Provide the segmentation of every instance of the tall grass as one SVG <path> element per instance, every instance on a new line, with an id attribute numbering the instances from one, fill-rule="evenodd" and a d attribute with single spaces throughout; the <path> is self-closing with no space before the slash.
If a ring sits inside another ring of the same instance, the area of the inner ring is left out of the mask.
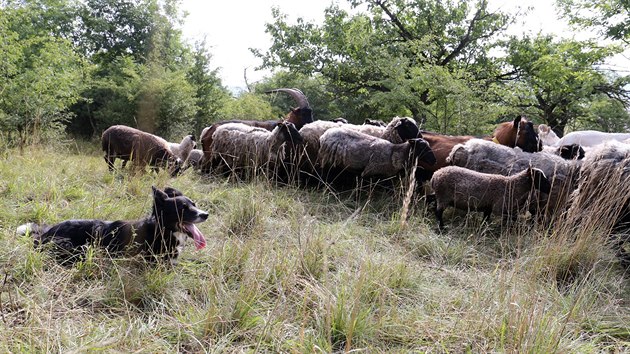
<path id="1" fill-rule="evenodd" d="M 546 226 L 529 220 L 508 228 L 497 219 L 488 225 L 478 216 L 449 211 L 450 231 L 437 233 L 432 214 L 422 202 L 412 202 L 407 186 L 381 191 L 365 185 L 364 190 L 344 193 L 282 186 L 258 178 L 246 184 L 225 178 L 201 176 L 191 171 L 173 180 L 166 173 L 131 176 L 125 171 L 109 173 L 97 148 L 83 142 L 60 148 L 30 148 L 22 154 L 12 151 L 0 160 L 0 352 L 98 351 L 187 352 L 251 351 L 272 352 L 340 352 L 344 351 L 391 352 L 425 351 L 438 352 L 625 352 L 630 350 L 630 287 L 602 233 L 603 225 L 592 226 L 589 209 Z M 177 266 L 148 265 L 136 259 L 111 259 L 99 249 L 90 249 L 85 260 L 70 267 L 60 265 L 46 252 L 34 251 L 30 239 L 14 235 L 16 226 L 27 221 L 56 222 L 70 218 L 133 219 L 148 215 L 151 205 L 150 186 L 179 188 L 212 216 L 199 226 L 209 242 L 201 252 L 188 245 Z"/>

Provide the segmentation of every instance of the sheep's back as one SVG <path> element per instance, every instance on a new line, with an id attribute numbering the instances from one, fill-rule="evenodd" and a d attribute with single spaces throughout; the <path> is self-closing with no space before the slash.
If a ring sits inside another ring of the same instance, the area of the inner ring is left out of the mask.
<path id="1" fill-rule="evenodd" d="M 517 174 L 531 166 L 542 170 L 552 185 L 550 194 L 541 198 L 539 208 L 547 208 L 551 214 L 566 207 L 567 201 L 570 194 L 576 187 L 576 179 L 582 162 L 573 160 L 566 160 L 556 155 L 544 153 L 530 153 L 491 142 L 479 139 L 473 139 L 465 143 L 456 145 L 447 159 L 452 165 L 468 168 L 476 171 L 507 176 Z"/>
<path id="2" fill-rule="evenodd" d="M 375 161 L 385 161 L 390 159 L 391 155 L 391 147 L 393 144 L 385 140 L 378 138 L 351 129 L 347 129 L 345 127 L 333 128 L 325 132 L 320 139 L 320 145 L 319 156 L 323 166 L 337 167 L 341 167 L 352 171 L 361 172 L 371 163 Z"/>

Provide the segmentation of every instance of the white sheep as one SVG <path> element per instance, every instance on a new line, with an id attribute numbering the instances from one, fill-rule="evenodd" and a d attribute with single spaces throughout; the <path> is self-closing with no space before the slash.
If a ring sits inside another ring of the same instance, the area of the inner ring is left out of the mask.
<path id="1" fill-rule="evenodd" d="M 428 143 L 422 138 L 411 139 L 406 142 L 397 144 L 347 128 L 343 127 L 330 129 L 322 135 L 319 142 L 320 148 L 318 153 L 322 166 L 328 168 L 338 168 L 349 172 L 358 174 L 362 177 L 390 177 L 396 175 L 408 166 L 409 161 L 413 158 L 417 158 L 429 164 L 435 163 L 435 157 Z"/>
<path id="2" fill-rule="evenodd" d="M 435 214 L 438 222 L 439 228 L 443 230 L 443 212 L 448 206 L 463 210 L 472 210 L 484 212 L 484 220 L 488 219 L 491 214 L 515 217 L 527 206 L 527 201 L 532 190 L 536 189 L 544 193 L 549 193 L 551 186 L 542 170 L 531 167 L 511 176 L 482 173 L 458 166 L 447 166 L 435 172 L 431 180 L 431 186 L 435 194 L 436 202 Z"/>
<path id="3" fill-rule="evenodd" d="M 467 143 L 455 145 L 446 161 L 452 165 L 468 168 L 480 172 L 509 176 L 520 172 L 531 166 L 542 170 L 552 184 L 551 192 L 539 200 L 541 204 L 534 211 L 541 208 L 547 211 L 548 215 L 553 215 L 556 211 L 564 209 L 569 195 L 576 188 L 576 181 L 581 163 L 580 160 L 567 160 L 554 154 L 542 153 L 530 153 L 508 147 L 481 139 L 471 139 Z"/>
<path id="4" fill-rule="evenodd" d="M 619 141 L 630 139 L 630 133 L 611 133 L 592 130 L 584 130 L 567 133 L 564 137 L 560 138 L 547 125 L 541 124 L 538 128 L 539 136 L 543 144 L 551 146 L 563 146 L 567 145 L 578 144 L 583 147 L 592 147 L 601 144 L 606 141 L 614 140 Z"/>
<path id="5" fill-rule="evenodd" d="M 184 168 L 192 167 L 195 171 L 201 169 L 202 160 L 204 155 L 202 150 L 200 149 L 194 149 L 189 152 L 187 160 L 184 163 Z"/>
<path id="6" fill-rule="evenodd" d="M 273 168 L 276 163 L 284 159 L 285 151 L 284 144 L 302 144 L 302 137 L 293 124 L 289 122 L 281 122 L 271 131 L 240 123 L 229 123 L 219 126 L 213 134 L 211 147 L 212 155 L 212 164 L 216 166 L 220 164 L 224 165 L 230 170 L 266 168 Z"/>
<path id="7" fill-rule="evenodd" d="M 186 135 L 180 143 L 176 143 L 170 142 L 168 143 L 170 150 L 184 162 L 187 160 L 190 153 L 197 145 L 195 139 L 193 135 Z"/>

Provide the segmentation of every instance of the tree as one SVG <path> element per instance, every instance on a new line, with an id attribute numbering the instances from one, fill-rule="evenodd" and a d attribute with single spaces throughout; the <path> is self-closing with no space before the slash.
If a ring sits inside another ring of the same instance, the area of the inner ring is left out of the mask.
<path id="1" fill-rule="evenodd" d="M 595 100 L 609 99 L 625 105 L 630 104 L 630 93 L 626 86 L 630 81 L 630 77 L 612 76 L 597 69 L 598 65 L 621 49 L 613 46 L 603 47 L 591 41 L 556 40 L 551 36 L 539 36 L 534 38 L 525 37 L 521 39 L 513 38 L 508 42 L 506 62 L 514 73 L 513 81 L 508 83 L 509 91 L 503 91 L 506 104 L 527 108 L 533 108 L 558 135 L 562 136 L 567 125 L 577 118 L 586 116 L 590 104 Z"/>
<path id="2" fill-rule="evenodd" d="M 79 99 L 83 86 L 82 75 L 86 65 L 83 58 L 75 53 L 72 45 L 68 40 L 50 35 L 33 24 L 22 23 L 27 12 L 18 9 L 6 8 L 0 14 L 0 52 L 3 58 L 0 68 L 0 128 L 11 139 L 16 140 L 21 148 L 28 142 L 38 142 L 45 133 L 58 132 L 69 116 L 67 112 L 68 107 Z"/>
<path id="3" fill-rule="evenodd" d="M 211 55 L 206 48 L 206 44 L 205 40 L 196 43 L 192 55 L 192 64 L 189 68 L 187 74 L 187 80 L 192 84 L 195 89 L 194 97 L 196 102 L 197 110 L 194 116 L 193 125 L 196 136 L 200 136 L 202 129 L 214 122 L 220 120 L 220 109 L 230 97 L 226 89 L 222 86 L 221 81 L 218 75 L 218 69 L 212 69 L 210 65 Z"/>
<path id="4" fill-rule="evenodd" d="M 556 2 L 560 9 L 564 17 L 568 18 L 571 23 L 577 26 L 581 26 L 592 27 L 600 29 L 601 34 L 607 38 L 624 41 L 626 44 L 630 44 L 630 1 L 626 0 L 557 0 Z"/>
<path id="5" fill-rule="evenodd" d="M 318 74 L 327 80 L 333 96 L 346 98 L 353 110 L 346 112 L 347 117 L 356 121 L 364 117 L 389 117 L 393 114 L 411 115 L 422 124 L 431 116 L 434 127 L 444 117 L 462 116 L 478 117 L 490 114 L 479 100 L 489 83 L 495 81 L 500 74 L 489 54 L 498 36 L 512 20 L 509 15 L 489 12 L 486 0 L 477 1 L 473 5 L 468 1 L 443 2 L 436 0 L 353 0 L 351 5 L 367 7 L 367 13 L 352 15 L 334 5 L 326 10 L 324 24 L 320 26 L 298 19 L 295 25 L 288 24 L 286 18 L 277 9 L 273 10 L 274 22 L 267 25 L 266 30 L 272 37 L 272 45 L 266 53 L 253 49 L 254 54 L 262 58 L 264 68 L 284 68 L 293 73 L 308 75 Z M 467 102 L 478 101 L 461 107 L 463 95 Z"/>

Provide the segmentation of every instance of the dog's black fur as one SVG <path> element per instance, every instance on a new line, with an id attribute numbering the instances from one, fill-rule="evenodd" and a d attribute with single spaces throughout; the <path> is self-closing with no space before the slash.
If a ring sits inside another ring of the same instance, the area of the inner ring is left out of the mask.
<path id="1" fill-rule="evenodd" d="M 186 236 L 193 238 L 198 249 L 205 247 L 205 240 L 194 224 L 205 221 L 209 214 L 197 208 L 194 202 L 174 188 L 167 188 L 163 191 L 153 187 L 153 195 L 154 201 L 151 215 L 143 219 L 128 221 L 76 220 L 68 220 L 49 227 L 32 224 L 26 224 L 17 229 L 19 233 L 30 232 L 34 239 L 35 246 L 41 246 L 52 242 L 54 251 L 60 261 L 73 261 L 83 256 L 86 246 L 91 245 L 104 248 L 112 255 L 132 255 L 141 254 L 148 259 L 159 260 L 175 260 L 179 254 Z"/>

